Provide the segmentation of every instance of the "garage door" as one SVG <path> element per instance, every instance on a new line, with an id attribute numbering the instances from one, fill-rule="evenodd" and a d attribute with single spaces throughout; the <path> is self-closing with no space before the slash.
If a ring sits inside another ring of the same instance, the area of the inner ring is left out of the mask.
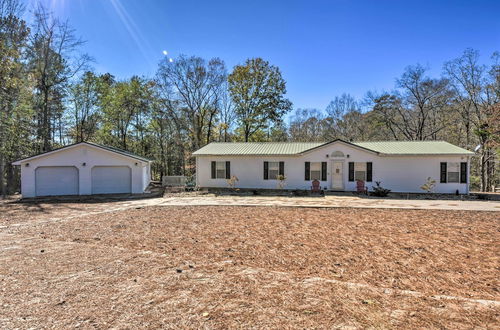
<path id="1" fill-rule="evenodd" d="M 38 167 L 35 171 L 35 184 L 36 196 L 75 195 L 79 194 L 78 183 L 78 170 L 76 167 L 68 166 L 55 166 L 51 167 Z"/>
<path id="2" fill-rule="evenodd" d="M 92 194 L 99 194 L 122 193 L 131 193 L 131 169 L 126 166 L 97 166 L 92 168 L 92 174 L 91 172 L 92 180 Z"/>

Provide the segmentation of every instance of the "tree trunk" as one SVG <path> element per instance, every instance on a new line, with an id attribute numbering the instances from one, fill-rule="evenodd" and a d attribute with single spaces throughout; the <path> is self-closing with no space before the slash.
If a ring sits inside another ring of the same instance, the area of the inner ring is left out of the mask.
<path id="1" fill-rule="evenodd" d="M 0 153 L 0 194 L 5 197 L 6 195 L 5 183 L 4 181 L 5 175 L 4 171 L 5 169 L 5 165 L 4 163 L 5 161 L 3 153 Z"/>
<path id="2" fill-rule="evenodd" d="M 51 137 L 49 109 L 49 92 L 48 90 L 44 90 L 44 100 L 42 116 L 43 116 L 42 121 L 42 139 L 43 143 L 42 152 L 46 152 L 50 151 L 51 148 L 50 143 Z"/>
<path id="3" fill-rule="evenodd" d="M 481 178 L 480 187 L 480 191 L 483 192 L 487 191 L 486 172 L 486 157 L 484 148 L 481 149 L 480 164 L 480 180 Z"/>

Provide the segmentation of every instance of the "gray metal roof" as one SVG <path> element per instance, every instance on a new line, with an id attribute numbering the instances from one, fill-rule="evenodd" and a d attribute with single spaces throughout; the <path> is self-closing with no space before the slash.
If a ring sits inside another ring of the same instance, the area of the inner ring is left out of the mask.
<path id="1" fill-rule="evenodd" d="M 194 156 L 211 155 L 296 155 L 336 142 L 341 142 L 382 154 L 389 155 L 473 155 L 474 153 L 444 141 L 388 141 L 366 142 L 348 142 L 338 139 L 331 142 L 232 142 L 217 142 L 211 143 L 205 146 L 193 153 Z"/>

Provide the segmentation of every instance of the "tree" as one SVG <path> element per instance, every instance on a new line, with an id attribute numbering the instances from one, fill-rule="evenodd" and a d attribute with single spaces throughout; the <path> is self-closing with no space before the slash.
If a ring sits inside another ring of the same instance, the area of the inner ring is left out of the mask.
<path id="1" fill-rule="evenodd" d="M 338 138 L 344 139 L 348 141 L 361 140 L 363 133 L 363 117 L 358 102 L 351 95 L 343 93 L 340 97 L 335 97 L 326 108 L 327 117 L 325 120 L 327 126 L 326 135 L 328 140 L 332 140 Z"/>
<path id="2" fill-rule="evenodd" d="M 29 151 L 31 144 L 31 123 L 32 113 L 30 104 L 31 98 L 31 80 L 26 74 L 26 69 L 24 61 L 24 55 L 29 33 L 26 22 L 19 18 L 23 12 L 23 8 L 17 0 L 0 0 L 0 195 L 12 194 L 19 182 L 17 170 L 10 163 Z"/>
<path id="3" fill-rule="evenodd" d="M 69 82 L 74 77 L 83 69 L 90 60 L 89 56 L 76 53 L 83 41 L 75 37 L 74 31 L 67 23 L 63 23 L 49 13 L 40 5 L 35 12 L 35 21 L 28 51 L 28 61 L 31 74 L 35 81 L 35 106 L 37 117 L 37 135 L 39 146 L 39 152 L 50 151 L 52 147 L 54 126 L 54 120 L 62 118 L 63 102 Z"/>
<path id="4" fill-rule="evenodd" d="M 466 135 L 465 146 L 471 148 L 478 143 L 482 147 L 478 150 L 480 154 L 479 163 L 480 187 L 481 191 L 488 191 L 494 180 L 496 154 L 493 150 L 498 134 L 498 105 L 500 101 L 500 71 L 498 62 L 494 63 L 488 71 L 487 66 L 479 64 L 479 52 L 471 49 L 466 49 L 462 56 L 446 63 L 444 67 L 445 72 L 455 93 L 455 108 L 464 127 Z M 494 53 L 493 60 L 497 57 Z"/>
<path id="5" fill-rule="evenodd" d="M 238 65 L 234 67 L 233 72 L 229 75 L 228 79 L 230 95 L 234 104 L 237 118 L 241 126 L 244 136 L 244 141 L 248 141 L 258 130 L 265 129 L 271 124 L 279 121 L 292 107 L 292 103 L 283 96 L 286 94 L 286 85 L 285 81 L 282 77 L 279 69 L 260 58 L 255 58 L 246 60 L 245 65 Z"/>
<path id="6" fill-rule="evenodd" d="M 102 109 L 103 126 L 99 133 L 99 138 L 103 143 L 121 148 L 125 150 L 129 150 L 144 153 L 144 136 L 146 128 L 145 117 L 147 117 L 150 110 L 150 90 L 151 86 L 148 80 L 135 76 L 129 80 L 116 82 L 112 76 L 103 77 L 104 80 L 100 88 L 101 98 L 100 105 Z"/>
<path id="7" fill-rule="evenodd" d="M 218 127 L 219 142 L 230 142 L 230 134 L 234 126 L 234 121 L 236 120 L 236 116 L 233 103 L 230 96 L 228 88 L 228 84 L 227 81 L 222 85 L 222 89 L 219 98 Z"/>
<path id="8" fill-rule="evenodd" d="M 379 118 L 388 128 L 394 139 L 421 140 L 437 139 L 442 130 L 446 128 L 448 123 L 448 111 L 450 108 L 451 93 L 447 79 L 431 79 L 425 75 L 426 69 L 419 65 L 416 66 L 409 66 L 403 74 L 397 81 L 396 85 L 398 89 L 392 93 L 385 93 L 379 96 L 374 97 L 373 102 L 374 104 L 373 111 L 378 114 Z"/>
<path id="9" fill-rule="evenodd" d="M 72 107 L 72 119 L 73 127 L 70 133 L 75 143 L 79 142 L 91 140 L 95 135 L 97 131 L 100 119 L 99 106 L 99 86 L 100 82 L 98 77 L 92 71 L 87 71 L 80 79 L 80 80 L 70 87 L 70 99 Z"/>
<path id="10" fill-rule="evenodd" d="M 319 109 L 297 109 L 291 118 L 289 128 L 290 140 L 296 142 L 321 142 L 325 140 L 325 134 L 326 122 L 324 114 Z"/>
<path id="11" fill-rule="evenodd" d="M 181 104 L 180 110 L 187 120 L 191 142 L 191 150 L 194 151 L 210 141 L 215 119 L 218 111 L 218 104 L 221 88 L 226 79 L 226 69 L 223 61 L 217 58 L 214 58 L 207 62 L 203 59 L 199 57 L 189 57 L 182 55 L 172 63 L 166 59 L 161 62 L 157 74 L 157 80 L 161 81 L 162 85 L 166 88 L 172 89 Z"/>

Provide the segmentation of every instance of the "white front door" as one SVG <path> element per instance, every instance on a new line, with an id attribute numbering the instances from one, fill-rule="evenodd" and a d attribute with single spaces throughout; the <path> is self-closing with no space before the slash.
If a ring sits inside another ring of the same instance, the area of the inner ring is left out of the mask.
<path id="1" fill-rule="evenodd" d="M 332 164 L 332 190 L 344 190 L 343 173 L 343 168 L 344 162 L 342 161 L 333 161 Z"/>

